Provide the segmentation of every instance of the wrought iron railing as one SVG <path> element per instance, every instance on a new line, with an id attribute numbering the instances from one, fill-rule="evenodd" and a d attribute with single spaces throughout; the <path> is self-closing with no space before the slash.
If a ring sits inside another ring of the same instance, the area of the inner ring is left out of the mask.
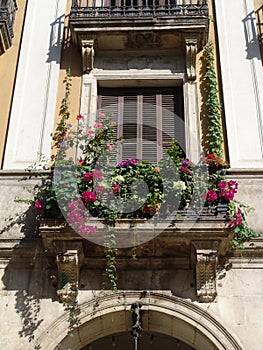
<path id="1" fill-rule="evenodd" d="M 263 5 L 255 11 L 257 27 L 258 31 L 258 38 L 260 45 L 263 45 Z"/>
<path id="2" fill-rule="evenodd" d="M 91 17 L 95 18 L 128 17 L 153 17 L 176 16 L 208 16 L 208 9 L 207 0 L 73 0 L 72 3 L 71 14 L 71 18 L 82 18 Z"/>
<path id="3" fill-rule="evenodd" d="M 13 27 L 15 16 L 16 11 L 17 9 L 17 5 L 16 0 L 0 0 L 0 22 L 5 23 L 7 27 L 10 39 L 13 38 L 14 34 L 13 31 Z"/>

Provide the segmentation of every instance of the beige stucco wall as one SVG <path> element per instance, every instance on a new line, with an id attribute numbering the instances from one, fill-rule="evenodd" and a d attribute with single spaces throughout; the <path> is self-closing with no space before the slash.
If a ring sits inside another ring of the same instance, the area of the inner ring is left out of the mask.
<path id="1" fill-rule="evenodd" d="M 254 0 L 254 4 L 255 10 L 256 10 L 263 5 L 263 1 L 261 0 Z"/>
<path id="2" fill-rule="evenodd" d="M 64 39 L 64 45 L 62 49 L 61 58 L 61 69 L 59 79 L 57 101 L 56 113 L 56 117 L 54 123 L 54 130 L 56 125 L 60 118 L 59 113 L 61 102 L 65 95 L 65 85 L 63 82 L 65 78 L 67 69 L 70 69 L 71 77 L 71 82 L 72 84 L 70 98 L 70 113 L 71 117 L 69 123 L 76 125 L 76 117 L 80 111 L 80 98 L 81 90 L 82 68 L 82 64 L 81 51 L 72 44 L 70 37 L 69 25 L 68 23 L 72 0 L 68 0 L 67 4 L 67 8 L 65 16 Z"/>
<path id="3" fill-rule="evenodd" d="M 0 95 L 0 107 L 1 105 L 0 114 L 1 123 L 0 134 L 0 164 L 2 164 L 4 148 L 6 139 L 6 132 L 8 125 L 9 116 L 11 104 L 16 72 L 18 58 L 23 25 L 24 17 L 27 1 L 28 0 L 17 0 L 18 10 L 16 13 L 16 16 L 14 24 L 14 37 L 12 41 L 12 45 L 5 53 L 0 56 L 0 80 L 1 84 Z"/>
<path id="4" fill-rule="evenodd" d="M 54 287 L 49 277 L 50 272 L 55 272 L 55 263 L 47 260 L 45 253 L 41 245 L 33 210 L 28 205 L 14 202 L 15 197 L 31 197 L 25 187 L 34 185 L 38 180 L 23 180 L 24 175 L 6 174 L 2 172 L 0 179 L 0 300 L 1 319 L 0 324 L 1 331 L 0 348 L 7 350 L 19 349 L 34 350 L 37 338 L 53 325 L 62 329 L 67 328 L 69 323 L 64 306 L 58 303 Z M 228 271 L 222 270 L 217 277 L 217 285 L 218 297 L 214 303 L 198 305 L 220 321 L 223 326 L 236 337 L 242 346 L 242 350 L 262 350 L 261 331 L 263 326 L 262 259 L 258 258 L 255 265 L 252 261 L 233 265 Z M 166 271 L 146 269 L 138 270 L 120 271 L 120 289 L 141 289 L 170 291 L 175 295 L 188 300 L 193 304 L 197 304 L 194 285 L 194 274 L 192 269 L 183 270 L 179 269 Z M 73 46 L 63 48 L 57 103 L 57 122 L 59 111 L 60 103 L 64 95 L 64 86 L 63 81 L 66 69 L 70 66 L 72 79 L 72 90 L 70 100 L 71 122 L 76 123 L 75 116 L 79 113 L 80 103 L 81 75 L 81 53 Z M 0 131 L 1 144 L 0 150 L 3 150 L 6 126 L 7 125 L 19 42 L 15 45 L 16 35 L 11 49 L 0 57 L 0 81 L 7 81 L 7 89 L 0 89 L 0 98 L 2 127 Z M 255 229 L 262 232 L 263 228 L 261 213 L 263 190 L 263 178 L 260 174 L 229 174 L 230 177 L 238 180 L 240 184 L 238 199 L 246 201 L 255 207 L 256 211 L 249 219 L 251 226 Z M 84 303 L 94 296 L 94 290 L 99 294 L 102 284 L 103 267 L 92 270 L 87 266 L 81 271 L 79 302 Z M 18 0 L 20 11 L 17 15 L 16 26 L 20 15 L 20 29 L 22 22 L 22 0 Z M 209 38 L 214 41 L 213 23 L 211 21 Z M 201 75 L 200 64 L 201 52 L 198 56 L 198 68 Z M 62 324 L 55 321 L 65 314 Z M 67 14 L 69 13 L 70 3 L 69 0 Z M 200 94 L 200 105 L 203 98 Z M 52 337 L 52 333 L 45 336 Z"/>

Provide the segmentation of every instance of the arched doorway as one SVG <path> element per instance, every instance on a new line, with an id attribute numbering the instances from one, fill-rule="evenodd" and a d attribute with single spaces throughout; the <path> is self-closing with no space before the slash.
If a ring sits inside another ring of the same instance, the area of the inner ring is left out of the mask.
<path id="1" fill-rule="evenodd" d="M 162 349 L 169 350 L 193 350 L 195 349 L 176 338 L 158 333 L 154 332 L 142 332 L 139 342 L 138 347 L 139 350 L 158 350 Z M 120 333 L 101 338 L 96 341 L 81 348 L 81 350 L 134 350 L 134 342 L 132 337 L 130 333 L 124 332 L 126 333 Z"/>
<path id="2" fill-rule="evenodd" d="M 36 344 L 40 350 L 79 350 L 88 345 L 94 343 L 101 338 L 123 333 L 129 333 L 132 327 L 132 323 L 130 307 L 135 301 L 139 301 L 142 305 L 143 319 L 143 332 L 154 333 L 174 338 L 194 349 L 199 350 L 242 350 L 242 348 L 226 328 L 207 312 L 195 304 L 177 297 L 160 293 L 152 292 L 135 292 L 132 291 L 107 294 L 80 305 L 80 312 L 78 320 L 79 325 L 73 332 L 73 336 L 68 337 L 68 322 L 69 314 L 66 313 L 52 324 L 37 340 Z"/>

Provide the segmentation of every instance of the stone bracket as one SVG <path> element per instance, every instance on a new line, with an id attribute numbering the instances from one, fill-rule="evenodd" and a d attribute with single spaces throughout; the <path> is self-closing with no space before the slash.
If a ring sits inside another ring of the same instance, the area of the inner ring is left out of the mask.
<path id="1" fill-rule="evenodd" d="M 196 280 L 196 289 L 197 297 L 199 302 L 212 302 L 215 298 L 217 294 L 216 287 L 216 271 L 218 260 L 217 253 L 218 255 L 218 241 L 196 241 L 192 242 L 195 252 L 195 258 Z"/>
<path id="2" fill-rule="evenodd" d="M 194 81 L 196 78 L 196 64 L 197 44 L 197 38 L 198 37 L 185 35 L 186 51 L 186 66 L 187 76 L 189 80 Z"/>
<path id="3" fill-rule="evenodd" d="M 95 36 L 90 36 L 86 38 L 82 38 L 81 42 L 82 56 L 82 61 L 83 73 L 90 73 L 90 72 L 94 67 L 94 58 L 95 54 L 94 47 Z"/>
<path id="4" fill-rule="evenodd" d="M 57 254 L 56 259 L 58 271 L 58 286 L 57 294 L 60 302 L 67 303 L 72 302 L 76 302 L 77 297 L 78 293 L 78 286 L 79 276 L 80 262 L 78 250 L 68 250 L 64 253 Z"/>

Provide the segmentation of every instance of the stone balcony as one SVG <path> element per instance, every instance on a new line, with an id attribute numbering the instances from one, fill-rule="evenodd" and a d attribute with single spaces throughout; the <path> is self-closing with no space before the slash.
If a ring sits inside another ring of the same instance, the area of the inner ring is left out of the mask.
<path id="1" fill-rule="evenodd" d="M 118 251 L 117 257 L 119 270 L 140 270 L 150 268 L 165 270 L 186 269 L 194 269 L 196 278 L 196 297 L 201 302 L 212 302 L 217 295 L 216 288 L 216 275 L 219 264 L 223 262 L 231 251 L 231 241 L 233 237 L 233 233 L 227 218 L 221 217 L 207 212 L 198 218 L 194 216 L 182 216 L 172 220 L 160 220 L 156 223 L 145 220 L 120 220 L 115 228 L 115 233 Z M 59 290 L 60 300 L 74 300 L 77 295 L 80 268 L 85 267 L 92 270 L 105 265 L 105 256 L 103 244 L 105 229 L 104 224 L 95 222 L 99 229 L 93 238 L 87 240 L 80 236 L 64 221 L 46 219 L 40 223 L 40 233 L 44 246 L 50 258 L 57 261 L 58 277 L 66 274 L 69 284 L 65 290 Z M 136 260 L 132 259 L 134 232 L 136 232 Z"/>
<path id="2" fill-rule="evenodd" d="M 77 1 L 73 1 L 70 16 L 70 27 L 73 41 L 82 51 L 84 59 L 89 62 L 89 70 L 93 69 L 93 61 L 94 57 L 98 51 L 104 52 L 109 51 L 114 52 L 122 50 L 144 51 L 151 50 L 151 55 L 160 50 L 165 51 L 175 50 L 186 51 L 188 56 L 187 61 L 191 61 L 198 51 L 201 50 L 207 41 L 209 21 L 207 1 L 193 0 L 166 0 L 160 2 L 156 0 L 146 1 L 128 0 L 118 1 L 98 0 L 93 2 L 92 7 L 90 2 L 86 1 Z"/>

